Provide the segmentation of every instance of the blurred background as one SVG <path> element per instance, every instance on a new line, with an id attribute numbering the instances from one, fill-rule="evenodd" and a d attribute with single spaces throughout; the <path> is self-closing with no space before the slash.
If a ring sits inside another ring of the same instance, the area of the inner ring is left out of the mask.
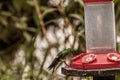
<path id="1" fill-rule="evenodd" d="M 77 53 L 85 52 L 85 37 L 84 16 L 84 5 L 83 0 L 0 0 L 0 80 L 77 80 L 76 78 L 68 77 L 61 74 L 61 67 L 65 65 L 64 64 L 60 63 L 55 70 L 54 74 L 52 72 L 47 70 L 47 68 L 54 58 L 58 52 L 64 50 L 62 49 L 70 48 L 74 49 Z M 120 0 L 114 0 L 115 4 L 116 32 L 117 46 L 117 50 L 120 51 Z M 120 76 L 117 76 L 117 79 L 120 80 Z"/>

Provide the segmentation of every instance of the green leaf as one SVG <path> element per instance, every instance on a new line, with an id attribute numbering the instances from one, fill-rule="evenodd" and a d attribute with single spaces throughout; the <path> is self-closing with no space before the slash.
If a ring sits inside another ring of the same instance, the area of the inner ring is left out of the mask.
<path id="1" fill-rule="evenodd" d="M 0 70 L 3 69 L 4 64 L 1 58 L 0 59 Z"/>
<path id="2" fill-rule="evenodd" d="M 5 26 L 9 25 L 8 24 L 7 20 L 3 17 L 0 17 L 0 23 Z"/>
<path id="3" fill-rule="evenodd" d="M 70 14 L 69 16 L 77 19 L 83 22 L 84 21 L 81 15 L 75 14 Z"/>
<path id="4" fill-rule="evenodd" d="M 0 5 L 0 9 L 1 9 L 3 4 L 1 2 Z"/>
<path id="5" fill-rule="evenodd" d="M 84 4 L 83 0 L 77 0 L 81 6 L 84 6 Z"/>
<path id="6" fill-rule="evenodd" d="M 49 8 L 45 10 L 42 15 L 43 18 L 48 14 L 53 12 L 57 10 L 56 8 Z"/>
<path id="7" fill-rule="evenodd" d="M 114 0 L 114 2 L 115 4 L 119 2 L 119 0 Z"/>
<path id="8" fill-rule="evenodd" d="M 12 16 L 11 12 L 7 11 L 2 11 L 1 14 L 8 17 Z"/>
<path id="9" fill-rule="evenodd" d="M 56 23 L 56 20 L 58 19 L 54 19 L 47 21 L 45 24 L 47 25 L 51 23 Z"/>
<path id="10" fill-rule="evenodd" d="M 36 24 L 38 29 L 40 29 L 39 19 L 35 11 L 33 14 L 33 18 L 35 22 L 35 24 Z"/>
<path id="11" fill-rule="evenodd" d="M 28 42 L 30 42 L 32 38 L 32 37 L 29 33 L 25 32 L 23 34 L 25 38 L 27 41 Z"/>
<path id="12" fill-rule="evenodd" d="M 34 6 L 34 4 L 33 0 L 27 0 L 26 3 L 31 6 Z"/>
<path id="13" fill-rule="evenodd" d="M 32 32 L 36 32 L 36 28 L 28 27 L 27 26 L 26 30 Z"/>
<path id="14" fill-rule="evenodd" d="M 21 9 L 24 5 L 23 4 L 24 0 L 12 0 L 12 3 L 14 7 L 17 11 L 20 11 Z"/>
<path id="15" fill-rule="evenodd" d="M 24 30 L 27 28 L 27 24 L 25 23 L 20 23 L 16 22 L 15 25 L 16 28 Z"/>
<path id="16" fill-rule="evenodd" d="M 120 80 L 120 75 L 117 75 L 116 78 L 116 80 Z"/>

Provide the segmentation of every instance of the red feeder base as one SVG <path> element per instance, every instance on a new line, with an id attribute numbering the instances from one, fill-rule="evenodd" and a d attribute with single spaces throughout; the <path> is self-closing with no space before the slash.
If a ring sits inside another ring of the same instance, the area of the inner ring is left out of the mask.
<path id="1" fill-rule="evenodd" d="M 120 54 L 118 53 L 109 53 L 105 54 L 107 53 L 101 54 L 96 53 L 98 54 L 92 54 L 94 53 L 90 54 L 92 53 L 87 54 L 89 53 L 83 53 L 77 56 L 72 58 L 71 61 L 70 67 L 76 69 L 99 69 L 114 68 L 119 68 L 120 66 Z"/>

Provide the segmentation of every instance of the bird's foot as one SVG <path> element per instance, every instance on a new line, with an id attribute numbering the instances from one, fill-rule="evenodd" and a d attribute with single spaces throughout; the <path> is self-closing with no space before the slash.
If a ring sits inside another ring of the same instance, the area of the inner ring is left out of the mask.
<path id="1" fill-rule="evenodd" d="M 66 60 L 62 59 L 60 60 L 68 67 L 69 67 L 71 66 L 66 63 Z"/>

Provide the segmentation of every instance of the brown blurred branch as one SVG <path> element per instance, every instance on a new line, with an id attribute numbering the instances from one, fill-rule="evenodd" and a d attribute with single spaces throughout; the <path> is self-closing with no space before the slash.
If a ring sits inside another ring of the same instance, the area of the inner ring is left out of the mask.
<path id="1" fill-rule="evenodd" d="M 40 25 L 44 36 L 49 46 L 50 44 L 50 43 L 48 39 L 46 34 L 47 34 L 46 28 L 45 27 L 45 23 L 44 23 L 42 15 L 40 6 L 38 5 L 38 1 L 37 0 L 33 0 L 35 9 L 37 14 L 40 21 L 39 22 Z M 48 53 L 47 51 L 44 56 L 43 62 L 41 66 L 40 67 L 38 74 L 36 77 L 36 79 L 40 79 L 39 78 L 40 73 L 42 73 L 42 70 L 46 60 Z"/>
<path id="2" fill-rule="evenodd" d="M 38 1 L 37 0 L 33 0 L 35 9 L 37 14 L 40 21 L 39 23 L 40 23 L 43 34 L 49 45 L 49 43 L 50 43 L 46 35 L 47 32 L 45 26 L 42 16 L 41 10 L 39 4 L 38 6 Z"/>

